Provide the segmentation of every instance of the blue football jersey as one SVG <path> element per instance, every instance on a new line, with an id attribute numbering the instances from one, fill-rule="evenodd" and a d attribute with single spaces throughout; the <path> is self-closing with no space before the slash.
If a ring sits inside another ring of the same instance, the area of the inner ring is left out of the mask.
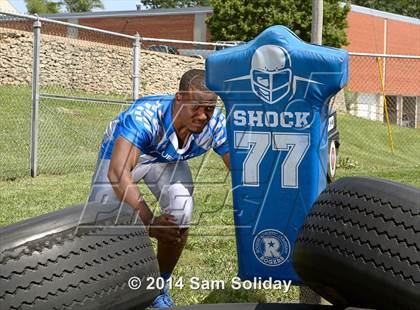
<path id="1" fill-rule="evenodd" d="M 148 158 L 144 163 L 157 162 L 174 162 L 180 160 L 184 160 L 201 155 L 211 148 L 221 156 L 228 151 L 228 147 L 226 131 L 226 118 L 219 108 L 216 108 L 209 122 L 201 133 L 192 133 L 182 148 L 178 145 L 178 139 L 173 126 L 172 107 L 175 97 L 173 96 L 147 96 L 135 101 L 127 110 L 122 113 L 108 125 L 101 147 L 99 159 L 110 159 L 112 152 L 115 140 L 121 135 L 141 150 L 142 156 Z"/>

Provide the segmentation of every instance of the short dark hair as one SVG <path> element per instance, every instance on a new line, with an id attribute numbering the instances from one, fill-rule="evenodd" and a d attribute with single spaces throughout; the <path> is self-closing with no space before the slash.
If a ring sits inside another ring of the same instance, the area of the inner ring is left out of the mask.
<path id="1" fill-rule="evenodd" d="M 205 71 L 200 69 L 191 69 L 184 73 L 180 81 L 179 87 L 179 91 L 184 92 L 190 91 L 191 87 L 192 87 L 200 91 L 209 91 L 209 90 L 206 85 L 205 80 Z"/>

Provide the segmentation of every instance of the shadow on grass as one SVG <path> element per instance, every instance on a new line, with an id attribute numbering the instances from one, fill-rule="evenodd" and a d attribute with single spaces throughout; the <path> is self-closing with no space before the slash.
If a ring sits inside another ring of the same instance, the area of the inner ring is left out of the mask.
<path id="1" fill-rule="evenodd" d="M 242 289 L 236 290 L 228 286 L 224 289 L 220 289 L 212 291 L 201 303 L 204 304 L 227 303 L 242 303 L 246 302 L 261 303 L 268 303 L 264 292 L 257 290 L 248 290 Z"/>

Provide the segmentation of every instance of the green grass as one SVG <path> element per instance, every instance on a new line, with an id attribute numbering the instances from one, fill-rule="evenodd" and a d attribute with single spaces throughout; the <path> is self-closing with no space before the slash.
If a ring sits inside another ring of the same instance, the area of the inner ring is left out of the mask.
<path id="1" fill-rule="evenodd" d="M 208 155 L 192 160 L 190 165 L 194 179 L 198 180 L 195 187 L 195 209 L 193 222 L 200 224 L 191 228 L 189 241 L 178 264 L 174 277 L 183 277 L 186 282 L 195 276 L 203 280 L 224 280 L 227 284 L 236 274 L 236 250 L 232 212 L 232 201 L 229 195 L 231 186 L 230 178 L 226 173 L 222 162 L 213 152 Z M 0 225 L 5 225 L 75 204 L 84 202 L 88 194 L 91 172 L 84 172 L 62 175 L 41 175 L 36 178 L 25 177 L 10 181 L 0 181 Z M 274 290 L 209 290 L 173 289 L 172 294 L 178 305 L 201 303 L 232 302 L 263 302 L 298 301 L 298 291 L 295 286 L 287 295 Z M 141 191 L 146 194 L 146 199 L 151 207 L 156 207 L 155 200 L 145 186 L 141 184 Z"/>
<path id="2" fill-rule="evenodd" d="M 42 100 L 40 112 L 40 160 L 39 167 L 41 175 L 34 179 L 27 176 L 28 170 L 30 123 L 30 92 L 27 87 L 0 87 L 1 112 L 0 167 L 2 181 L 0 181 L 0 226 L 6 225 L 68 206 L 84 202 L 88 194 L 92 172 L 102 134 L 107 122 L 115 116 L 121 108 L 102 104 L 88 104 L 76 101 Z M 204 280 L 229 280 L 236 275 L 237 268 L 232 209 L 232 200 L 230 194 L 231 184 L 222 162 L 211 152 L 205 156 L 191 160 L 190 164 L 195 182 L 195 208 L 193 221 L 200 224 L 191 228 L 191 236 L 175 272 L 175 277 L 182 277 L 187 280 L 194 276 Z M 386 126 L 380 123 L 340 114 L 338 121 L 341 141 L 340 156 L 341 166 L 338 170 L 338 177 L 354 175 L 365 175 L 382 177 L 420 187 L 420 130 L 403 128 L 393 126 L 395 154 L 390 153 L 386 138 Z M 262 302 L 295 301 L 299 298 L 295 287 L 287 294 L 269 290 L 235 291 L 230 289 L 224 290 L 193 290 L 186 288 L 172 290 L 174 298 L 178 305 L 201 303 L 232 302 Z M 142 192 L 146 193 L 146 199 L 152 207 L 156 207 L 153 197 L 144 185 L 140 185 Z M 87 96 L 88 94 L 71 92 L 72 96 Z M 116 95 L 110 99 L 119 99 Z"/>
<path id="3" fill-rule="evenodd" d="M 99 144 L 107 123 L 115 117 L 125 107 L 120 105 L 70 100 L 47 99 L 41 98 L 39 108 L 38 168 L 40 174 L 59 174 L 83 171 L 91 171 L 94 167 Z M 17 177 L 28 175 L 29 171 L 30 142 L 31 130 L 31 91 L 29 87 L 1 86 L 0 93 L 2 120 L 0 126 L 0 147 L 2 151 L 0 158 L 0 178 L 13 179 Z M 45 92 L 76 97 L 86 97 L 96 99 L 121 100 L 127 99 L 120 95 L 109 95 L 105 97 L 97 94 L 87 94 L 82 92 L 47 88 L 49 89 L 41 89 L 41 93 Z"/>
<path id="4" fill-rule="evenodd" d="M 0 169 L 2 178 L 15 177 L 23 176 L 28 174 L 29 166 L 30 139 L 31 129 L 31 93 L 29 87 L 18 87 L 0 86 L 0 111 L 1 115 L 0 130 Z"/>
<path id="5" fill-rule="evenodd" d="M 393 125 L 391 127 L 394 146 L 394 153 L 391 152 L 387 137 L 387 126 L 381 122 L 371 121 L 352 116 L 344 115 L 339 115 L 337 121 L 340 133 L 341 146 L 339 152 L 339 162 L 341 165 L 337 171 L 337 177 L 363 175 L 385 178 L 415 186 L 420 188 L 420 129 L 408 128 L 404 128 Z"/>

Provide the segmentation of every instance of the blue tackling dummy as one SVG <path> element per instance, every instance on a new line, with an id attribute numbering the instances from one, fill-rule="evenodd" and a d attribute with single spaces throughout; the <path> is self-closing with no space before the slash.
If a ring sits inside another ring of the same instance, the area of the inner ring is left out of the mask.
<path id="1" fill-rule="evenodd" d="M 296 283 L 301 283 L 291 264 L 291 255 L 298 231 L 306 215 L 319 194 L 326 186 L 327 160 L 327 126 L 329 101 L 348 81 L 348 53 L 344 50 L 308 44 L 302 41 L 284 26 L 273 26 L 261 33 L 258 37 L 244 45 L 226 49 L 213 54 L 206 59 L 206 74 L 207 86 L 221 97 L 226 107 L 228 138 L 232 169 L 234 215 L 236 228 L 239 274 L 240 279 L 251 279 L 255 277 L 292 280 Z"/>

